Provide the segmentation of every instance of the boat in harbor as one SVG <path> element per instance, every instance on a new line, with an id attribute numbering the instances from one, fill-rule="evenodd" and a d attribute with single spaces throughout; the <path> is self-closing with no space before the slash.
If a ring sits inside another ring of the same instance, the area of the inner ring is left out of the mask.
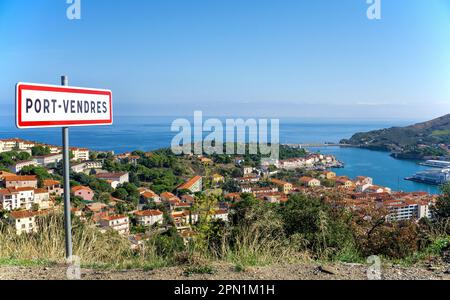
<path id="1" fill-rule="evenodd" d="M 450 182 L 450 168 L 444 168 L 446 169 L 436 170 L 429 170 L 418 172 L 411 177 L 405 178 L 407 180 L 423 183 L 435 185 L 440 185 L 445 184 Z"/>
<path id="2" fill-rule="evenodd" d="M 434 160 L 427 160 L 427 161 L 420 163 L 419 164 L 423 166 L 426 166 L 438 168 L 450 168 L 450 161 Z"/>

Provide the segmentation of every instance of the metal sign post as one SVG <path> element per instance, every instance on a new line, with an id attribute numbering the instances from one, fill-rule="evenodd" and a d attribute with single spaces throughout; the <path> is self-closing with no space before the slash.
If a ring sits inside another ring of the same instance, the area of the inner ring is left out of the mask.
<path id="1" fill-rule="evenodd" d="M 113 109 L 112 90 L 86 88 L 69 86 L 68 79 L 66 76 L 61 76 L 61 86 L 47 85 L 31 83 L 25 83 L 19 82 L 16 86 L 16 125 L 18 129 L 41 128 L 62 128 L 63 152 L 64 193 L 65 237 L 66 257 L 69 261 L 73 259 L 71 217 L 70 186 L 70 163 L 69 140 L 69 127 L 80 126 L 105 126 L 113 124 Z"/>
<path id="2" fill-rule="evenodd" d="M 73 253 L 72 244 L 72 237 L 71 214 L 70 187 L 70 163 L 69 140 L 69 127 L 62 127 L 63 155 L 63 164 L 64 186 L 64 212 L 65 220 L 64 218 L 65 228 L 65 238 L 66 256 L 67 260 L 71 258 Z M 61 82 L 62 86 L 68 86 L 68 78 L 65 76 L 61 76 Z"/>

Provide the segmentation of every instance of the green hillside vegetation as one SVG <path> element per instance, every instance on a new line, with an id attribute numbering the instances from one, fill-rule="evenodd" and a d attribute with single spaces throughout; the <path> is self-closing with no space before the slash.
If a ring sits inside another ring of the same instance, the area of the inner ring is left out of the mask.
<path id="1" fill-rule="evenodd" d="M 441 144 L 450 144 L 450 114 L 441 117 L 430 121 L 404 127 L 395 127 L 387 129 L 382 129 L 364 133 L 358 133 L 348 140 L 342 140 L 341 143 L 353 145 L 371 149 L 391 151 L 395 153 L 398 158 L 415 158 L 420 159 L 428 157 L 448 156 L 448 151 L 438 146 Z"/>

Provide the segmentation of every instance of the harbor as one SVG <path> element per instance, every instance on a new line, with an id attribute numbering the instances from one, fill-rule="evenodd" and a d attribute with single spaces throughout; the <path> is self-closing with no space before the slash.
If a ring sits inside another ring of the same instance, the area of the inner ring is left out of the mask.
<path id="1" fill-rule="evenodd" d="M 418 164 L 422 166 L 433 167 L 433 169 L 422 171 L 416 173 L 411 177 L 404 178 L 405 180 L 434 185 L 442 185 L 446 183 L 450 182 L 450 161 L 429 160 Z"/>

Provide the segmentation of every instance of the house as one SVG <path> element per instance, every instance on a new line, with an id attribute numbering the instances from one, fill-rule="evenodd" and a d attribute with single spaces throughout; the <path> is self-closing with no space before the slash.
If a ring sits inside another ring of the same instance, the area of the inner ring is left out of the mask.
<path id="1" fill-rule="evenodd" d="M 164 219 L 163 217 L 163 213 L 161 211 L 157 210 L 145 210 L 143 211 L 139 211 L 135 213 L 137 224 L 143 226 L 152 226 L 155 224 L 162 224 Z"/>
<path id="2" fill-rule="evenodd" d="M 62 196 L 63 194 L 63 189 L 60 182 L 56 180 L 52 180 L 48 179 L 43 181 L 43 188 L 47 189 L 48 193 L 52 195 Z"/>
<path id="3" fill-rule="evenodd" d="M 79 161 L 88 161 L 90 157 L 90 154 L 89 149 L 83 148 L 72 147 L 70 150 L 73 156 L 72 160 Z"/>
<path id="4" fill-rule="evenodd" d="M 180 229 L 188 227 L 191 218 L 189 213 L 185 212 L 172 212 L 171 215 L 171 217 L 175 226 L 178 228 L 176 229 Z"/>
<path id="5" fill-rule="evenodd" d="M 372 187 L 372 184 L 364 183 L 362 184 L 357 184 L 356 187 L 355 192 L 360 193 L 364 192 L 371 187 Z"/>
<path id="6" fill-rule="evenodd" d="M 274 184 L 278 186 L 278 187 L 284 194 L 288 194 L 292 191 L 293 187 L 293 186 L 291 183 L 276 179 L 272 179 L 269 181 Z"/>
<path id="7" fill-rule="evenodd" d="M 13 165 L 9 167 L 10 171 L 14 173 L 19 173 L 24 167 L 31 166 L 38 166 L 38 165 L 37 161 L 33 159 L 33 160 L 22 161 L 18 162 Z"/>
<path id="8" fill-rule="evenodd" d="M 63 155 L 61 154 L 50 154 L 48 155 L 35 157 L 35 159 L 38 165 L 44 167 L 52 165 L 56 165 L 63 160 Z"/>
<path id="9" fill-rule="evenodd" d="M 90 214 L 93 221 L 97 222 L 101 219 L 110 215 L 113 211 L 109 206 L 103 203 L 97 202 L 93 202 L 95 203 L 90 203 L 86 205 L 85 211 L 89 214 Z"/>
<path id="10" fill-rule="evenodd" d="M 190 191 L 192 193 L 202 192 L 202 177 L 200 176 L 195 176 L 180 186 L 179 186 L 177 190 L 179 191 L 186 190 Z"/>
<path id="11" fill-rule="evenodd" d="M 138 210 L 141 210 L 146 206 L 152 203 L 159 204 L 161 203 L 161 199 L 154 191 L 144 188 L 143 188 L 138 189 L 138 190 L 140 194 L 140 199 L 138 207 Z"/>
<path id="12" fill-rule="evenodd" d="M 32 188 L 37 188 L 38 186 L 38 181 L 37 176 L 31 175 L 29 176 L 8 176 L 4 178 L 4 186 L 7 188 L 16 188 L 14 187 L 21 188 L 29 187 Z"/>
<path id="13" fill-rule="evenodd" d="M 200 160 L 201 163 L 205 165 L 211 165 L 213 164 L 213 160 L 209 158 L 203 157 L 201 157 Z"/>
<path id="14" fill-rule="evenodd" d="M 252 167 L 244 167 L 243 170 L 244 177 L 247 175 L 252 174 L 254 170 L 254 168 Z"/>
<path id="15" fill-rule="evenodd" d="M 258 183 L 260 181 L 260 177 L 255 174 L 249 174 L 244 177 L 234 179 L 239 183 L 242 184 L 247 184 Z"/>
<path id="16" fill-rule="evenodd" d="M 322 179 L 333 180 L 335 177 L 336 179 L 336 173 L 331 171 L 326 171 L 322 173 L 319 177 Z"/>
<path id="17" fill-rule="evenodd" d="M 165 192 L 160 195 L 161 199 L 162 202 L 166 202 L 173 201 L 173 200 L 180 201 L 180 199 L 172 193 L 168 192 Z"/>
<path id="18" fill-rule="evenodd" d="M 240 193 L 252 193 L 252 189 L 253 189 L 251 185 L 241 185 L 240 188 Z"/>
<path id="19" fill-rule="evenodd" d="M 191 206 L 194 204 L 195 200 L 195 198 L 193 196 L 189 195 L 184 195 L 182 196 L 181 197 L 181 202 L 184 203 L 189 204 Z"/>
<path id="20" fill-rule="evenodd" d="M 38 228 L 36 221 L 36 217 L 40 215 L 40 212 L 24 211 L 14 211 L 8 214 L 8 223 L 14 227 L 17 235 L 34 233 L 37 232 Z"/>
<path id="21" fill-rule="evenodd" d="M 79 197 L 86 201 L 92 201 L 94 197 L 95 193 L 94 192 L 91 188 L 84 186 L 75 186 L 71 188 L 71 191 L 74 196 Z"/>
<path id="22" fill-rule="evenodd" d="M 115 159 L 116 160 L 121 163 L 128 163 L 128 162 L 134 165 L 137 165 L 138 162 L 141 157 L 138 155 L 133 155 L 133 154 L 128 152 L 128 153 L 121 154 L 116 156 Z"/>
<path id="23" fill-rule="evenodd" d="M 15 188 L 0 189 L 0 203 L 4 210 L 8 211 L 22 209 L 27 210 L 31 210 L 33 206 L 35 197 L 34 192 L 35 189 L 33 187 Z"/>
<path id="24" fill-rule="evenodd" d="M 216 184 L 223 183 L 225 180 L 224 176 L 223 176 L 219 174 L 214 174 L 212 177 L 212 182 Z"/>
<path id="25" fill-rule="evenodd" d="M 129 182 L 129 173 L 125 172 L 120 172 L 122 173 L 103 173 L 97 174 L 94 176 L 98 179 L 104 180 L 108 182 L 111 186 L 114 189 L 118 187 L 118 186 L 127 182 Z"/>
<path id="26" fill-rule="evenodd" d="M 47 189 L 42 188 L 40 189 L 35 189 L 34 192 L 34 204 L 36 204 L 40 207 L 38 208 L 41 209 L 46 210 L 51 208 L 52 204 L 50 200 L 50 195 Z"/>
<path id="27" fill-rule="evenodd" d="M 356 179 L 356 180 L 355 184 L 358 185 L 373 185 L 373 179 L 370 177 L 362 176 L 358 176 Z"/>
<path id="28" fill-rule="evenodd" d="M 0 171 L 0 186 L 5 187 L 5 181 L 4 181 L 6 177 L 16 176 L 16 174 L 11 173 L 3 171 Z"/>
<path id="29" fill-rule="evenodd" d="M 279 192 L 278 191 L 278 187 L 262 187 L 258 188 L 251 188 L 251 193 L 256 197 L 260 197 L 264 195 L 275 193 Z"/>
<path id="30" fill-rule="evenodd" d="M 375 194 L 382 193 L 390 193 L 391 191 L 391 189 L 378 186 L 374 185 L 373 185 L 369 187 L 363 192 L 370 193 L 377 193 Z"/>
<path id="31" fill-rule="evenodd" d="M 111 229 L 118 232 L 119 234 L 124 235 L 129 234 L 130 231 L 129 226 L 129 219 L 127 216 L 121 215 L 117 215 L 115 216 L 108 216 L 103 218 L 99 220 L 99 224 L 101 228 L 106 229 Z"/>
<path id="32" fill-rule="evenodd" d="M 145 200 L 146 203 L 152 202 L 157 203 L 161 203 L 161 197 L 157 195 L 154 191 L 147 189 L 141 192 L 140 193 L 141 199 Z"/>
<path id="33" fill-rule="evenodd" d="M 346 189 L 350 189 L 354 188 L 355 184 L 354 186 L 353 180 L 352 182 L 348 177 L 344 176 L 340 176 L 335 178 L 335 181 L 337 185 L 341 186 Z"/>
<path id="34" fill-rule="evenodd" d="M 224 194 L 224 198 L 230 201 L 236 202 L 241 200 L 241 194 L 239 193 L 229 193 L 225 195 Z M 250 191 L 251 193 L 251 190 Z"/>
<path id="35" fill-rule="evenodd" d="M 212 219 L 217 220 L 221 220 L 225 222 L 227 222 L 229 221 L 228 216 L 228 211 L 224 209 L 220 209 L 215 211 L 211 217 Z"/>
<path id="36" fill-rule="evenodd" d="M 299 180 L 301 184 L 307 187 L 317 187 L 321 186 L 321 184 L 319 180 L 311 177 L 303 176 L 305 177 L 301 177 L 300 180 Z"/>

